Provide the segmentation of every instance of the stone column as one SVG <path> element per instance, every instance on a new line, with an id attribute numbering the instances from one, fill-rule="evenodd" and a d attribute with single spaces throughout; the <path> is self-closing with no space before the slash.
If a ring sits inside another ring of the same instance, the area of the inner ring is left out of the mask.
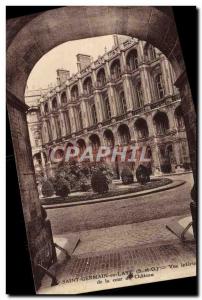
<path id="1" fill-rule="evenodd" d="M 64 137 L 68 134 L 67 133 L 65 122 L 65 119 L 63 111 L 60 109 L 59 110 L 59 116 L 61 131 L 61 136 Z"/>
<path id="2" fill-rule="evenodd" d="M 129 112 L 133 110 L 133 98 L 132 91 L 131 82 L 130 78 L 128 74 L 126 74 L 122 76 L 123 80 L 123 84 L 125 97 L 127 106 L 127 111 Z"/>
<path id="3" fill-rule="evenodd" d="M 171 131 L 176 129 L 175 122 L 174 111 L 173 107 L 169 106 L 167 110 L 167 114 L 169 122 L 169 126 Z"/>
<path id="4" fill-rule="evenodd" d="M 143 92 L 144 100 L 144 104 L 150 104 L 152 101 L 151 82 L 150 74 L 149 72 L 149 68 L 146 64 L 142 64 L 139 68 L 140 72 L 141 82 Z"/>
<path id="5" fill-rule="evenodd" d="M 149 133 L 149 137 L 152 138 L 156 136 L 156 132 L 155 127 L 153 123 L 153 121 L 152 114 L 150 113 L 148 113 L 147 118 L 147 124 Z"/>
<path id="6" fill-rule="evenodd" d="M 102 97 L 99 91 L 97 90 L 95 90 L 94 93 L 94 99 L 96 110 L 97 117 L 98 123 L 102 123 L 104 119 L 102 108 L 102 104 L 101 106 L 102 101 Z"/>
<path id="7" fill-rule="evenodd" d="M 151 144 L 152 156 L 153 163 L 152 167 L 154 175 L 161 175 L 161 168 L 160 155 L 160 151 L 156 141 L 155 140 L 154 138 L 154 142 L 152 146 Z"/>
<path id="8" fill-rule="evenodd" d="M 165 91 L 165 96 L 169 96 L 173 95 L 173 90 L 172 77 L 168 60 L 166 58 L 162 53 L 161 55 L 161 66 L 163 78 Z"/>
<path id="9" fill-rule="evenodd" d="M 81 105 L 82 120 L 83 127 L 84 129 L 89 127 L 89 123 L 88 116 L 87 112 L 86 103 L 84 99 L 82 99 L 81 102 L 80 107 Z"/>
<path id="10" fill-rule="evenodd" d="M 144 61 L 144 43 L 146 42 L 140 41 L 138 43 L 138 49 L 137 47 L 138 51 L 138 57 L 139 63 L 143 63 Z"/>
<path id="11" fill-rule="evenodd" d="M 74 110 L 72 106 L 70 106 L 69 109 L 69 117 L 71 128 L 71 133 L 75 133 L 76 131 L 76 125 L 74 113 Z"/>
<path id="12" fill-rule="evenodd" d="M 121 63 L 122 71 L 126 71 L 127 69 L 127 65 L 126 61 L 125 52 L 123 51 L 121 51 L 121 60 L 120 58 Z"/>
<path id="13" fill-rule="evenodd" d="M 107 85 L 108 89 L 109 103 L 111 110 L 111 117 L 114 118 L 118 115 L 117 110 L 116 101 L 116 97 L 113 86 L 111 83 L 108 83 Z"/>
<path id="14" fill-rule="evenodd" d="M 71 98 L 70 89 L 70 88 L 71 87 L 67 86 L 66 90 L 67 98 L 68 103 L 69 102 Z"/>
<path id="15" fill-rule="evenodd" d="M 57 138 L 57 133 L 55 121 L 53 114 L 48 115 L 50 116 L 50 124 L 51 128 L 52 140 L 56 140 Z"/>
<path id="16" fill-rule="evenodd" d="M 173 149 L 175 157 L 176 163 L 178 165 L 180 165 L 182 163 L 181 158 L 181 151 L 180 147 L 179 142 L 175 142 L 173 145 Z"/>

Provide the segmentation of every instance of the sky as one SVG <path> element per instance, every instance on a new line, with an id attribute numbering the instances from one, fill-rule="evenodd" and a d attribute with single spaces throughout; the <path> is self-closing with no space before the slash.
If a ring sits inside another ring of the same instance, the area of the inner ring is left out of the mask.
<path id="1" fill-rule="evenodd" d="M 44 88 L 47 88 L 52 82 L 53 86 L 56 82 L 56 70 L 60 68 L 66 69 L 70 71 L 70 74 L 77 73 L 76 54 L 80 53 L 85 54 L 91 55 L 93 57 L 93 61 L 97 59 L 99 55 L 103 55 L 105 52 L 105 46 L 107 51 L 111 49 L 114 43 L 112 34 L 107 36 L 97 37 L 93 38 L 83 39 L 64 43 L 56 47 L 51 50 L 40 59 L 36 64 L 31 72 L 27 82 L 27 86 L 29 90 Z"/>

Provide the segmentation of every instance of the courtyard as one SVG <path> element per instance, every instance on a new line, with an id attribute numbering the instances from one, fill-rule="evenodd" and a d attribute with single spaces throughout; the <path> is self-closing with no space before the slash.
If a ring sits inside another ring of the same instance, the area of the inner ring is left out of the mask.
<path id="1" fill-rule="evenodd" d="M 86 292 L 92 289 L 92 279 L 96 284 L 95 289 L 99 289 L 98 282 L 101 275 L 104 276 L 105 283 L 113 282 L 113 286 L 130 285 L 152 282 L 155 276 L 156 281 L 173 278 L 172 266 L 175 266 L 176 277 L 195 276 L 196 260 L 196 253 L 195 244 L 192 238 L 187 240 L 187 242 L 183 242 L 172 232 L 165 225 L 181 220 L 190 219 L 190 212 L 189 208 L 190 198 L 190 192 L 193 182 L 192 172 L 187 174 L 169 176 L 174 182 L 180 179 L 186 183 L 169 190 L 133 198 L 78 206 L 66 207 L 47 209 L 48 217 L 51 221 L 54 238 L 55 242 L 65 246 L 65 241 L 74 239 L 75 237 L 79 238 L 79 242 L 75 247 L 71 249 L 71 258 L 66 263 L 60 262 L 60 267 L 56 268 L 55 273 L 59 284 L 52 288 L 52 293 L 64 292 L 74 293 L 79 283 L 81 292 Z M 51 282 L 49 277 L 45 276 L 42 283 L 43 288 L 39 289 L 39 293 L 48 293 L 49 287 Z M 192 234 L 192 228 L 189 232 L 189 238 Z M 132 277 L 128 280 L 129 273 Z"/>

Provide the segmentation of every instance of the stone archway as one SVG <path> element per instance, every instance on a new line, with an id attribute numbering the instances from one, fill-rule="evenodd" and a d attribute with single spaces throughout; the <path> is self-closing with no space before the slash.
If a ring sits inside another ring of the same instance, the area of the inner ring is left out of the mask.
<path id="1" fill-rule="evenodd" d="M 180 91 L 182 102 L 182 109 L 184 117 L 188 140 L 194 178 L 196 183 L 196 116 L 193 104 L 191 92 L 186 73 L 178 36 L 171 7 L 139 7 L 135 6 L 131 7 L 75 7 L 71 7 L 63 7 L 28 16 L 25 18 L 12 19 L 7 22 L 7 105 L 14 148 L 19 181 L 21 188 L 21 197 L 23 204 L 24 215 L 28 233 L 28 239 L 31 244 L 34 244 L 34 237 L 30 234 L 29 228 L 35 228 L 34 232 L 36 236 L 41 233 L 43 226 L 41 208 L 38 197 L 37 187 L 34 178 L 34 168 L 32 160 L 31 148 L 26 120 L 25 113 L 28 108 L 24 103 L 24 93 L 28 77 L 34 66 L 41 57 L 53 48 L 65 42 L 79 39 L 112 34 L 116 33 L 135 37 L 146 41 L 159 49 L 162 53 L 166 55 L 172 65 L 177 78 L 176 85 Z M 197 193 L 192 193 L 193 197 Z"/>

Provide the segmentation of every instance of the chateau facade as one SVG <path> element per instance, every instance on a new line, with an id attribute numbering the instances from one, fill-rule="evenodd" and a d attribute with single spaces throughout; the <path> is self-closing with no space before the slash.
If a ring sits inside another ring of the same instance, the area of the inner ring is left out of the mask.
<path id="1" fill-rule="evenodd" d="M 89 55 L 77 54 L 78 73 L 72 76 L 67 70 L 57 70 L 58 85 L 42 95 L 38 94 L 35 104 L 31 104 L 27 114 L 27 118 L 34 164 L 36 173 L 45 176 L 52 176 L 56 165 L 51 162 L 47 153 L 55 147 L 66 143 L 84 148 L 89 145 L 96 147 L 100 145 L 109 146 L 137 145 L 140 147 L 147 146 L 147 154 L 151 159 L 151 170 L 153 174 L 175 172 L 186 169 L 190 169 L 190 160 L 179 92 L 174 85 L 175 75 L 167 58 L 157 49 L 143 41 L 131 38 L 120 43 L 118 37 L 114 35 L 114 48 L 93 62 Z"/>

